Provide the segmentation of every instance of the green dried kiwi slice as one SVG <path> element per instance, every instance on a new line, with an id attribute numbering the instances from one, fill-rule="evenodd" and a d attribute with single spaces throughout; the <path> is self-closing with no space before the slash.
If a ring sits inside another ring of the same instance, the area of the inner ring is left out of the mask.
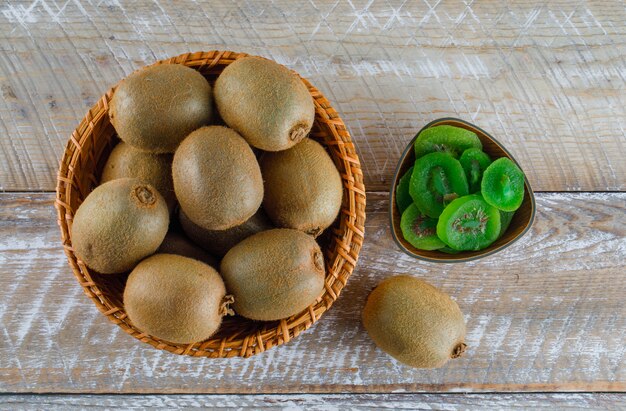
<path id="1" fill-rule="evenodd" d="M 513 210 L 513 212 L 509 212 L 500 210 L 501 229 L 498 238 L 502 237 L 508 228 L 512 220 L 515 213 Z"/>
<path id="2" fill-rule="evenodd" d="M 486 169 L 483 174 L 483 178 L 481 184 L 481 191 L 485 201 L 503 211 L 515 211 L 521 206 L 524 196 L 524 175 L 520 168 L 512 161 L 505 156 L 496 160 L 490 165 Z"/>
<path id="3" fill-rule="evenodd" d="M 413 201 L 422 213 L 430 217 L 435 218 L 439 217 L 444 208 L 448 203 L 456 198 L 469 194 L 467 180 L 460 162 L 448 154 L 444 153 L 437 152 L 424 155 L 415 162 L 413 173 L 411 177 L 409 191 Z"/>
<path id="4" fill-rule="evenodd" d="M 470 194 L 481 190 L 481 183 L 484 171 L 492 162 L 490 157 L 480 149 L 476 148 L 471 148 L 464 151 L 459 160 L 465 172 L 468 182 Z"/>
<path id="5" fill-rule="evenodd" d="M 461 251 L 474 251 L 486 248 L 498 238 L 501 226 L 499 210 L 486 202 L 480 194 L 473 194 L 453 200 L 442 212 L 437 225 L 437 235 L 444 243 L 453 249 Z"/>
<path id="6" fill-rule="evenodd" d="M 400 226 L 404 239 L 417 249 L 426 250 L 435 250 L 446 246 L 438 237 L 436 231 L 437 223 L 437 219 L 428 217 L 421 213 L 415 204 L 411 204 L 402 214 Z"/>
<path id="7" fill-rule="evenodd" d="M 482 150 L 482 143 L 474 132 L 462 128 L 446 125 L 441 125 L 428 128 L 421 131 L 414 144 L 415 158 L 417 159 L 429 153 L 436 152 L 444 152 L 449 154 L 458 159 L 464 151 L 470 148 L 477 148 Z"/>
<path id="8" fill-rule="evenodd" d="M 413 200 L 410 195 L 409 190 L 410 180 L 413 170 L 412 166 L 399 180 L 399 182 L 395 192 L 396 203 L 401 215 L 412 203 L 413 205 Z"/>
<path id="9" fill-rule="evenodd" d="M 453 249 L 450 247 L 446 245 L 446 246 L 439 249 L 437 250 L 448 254 L 457 254 L 461 251 Z"/>

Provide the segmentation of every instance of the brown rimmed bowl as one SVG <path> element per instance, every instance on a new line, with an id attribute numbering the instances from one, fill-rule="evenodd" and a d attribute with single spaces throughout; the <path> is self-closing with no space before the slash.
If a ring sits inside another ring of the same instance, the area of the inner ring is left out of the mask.
<path id="1" fill-rule="evenodd" d="M 321 236 L 320 245 L 324 253 L 327 272 L 324 292 L 316 302 L 300 313 L 280 321 L 257 322 L 237 316 L 225 318 L 219 331 L 208 340 L 191 344 L 175 344 L 143 333 L 134 327 L 125 313 L 122 298 L 127 275 L 101 275 L 88 268 L 75 254 L 72 247 L 71 228 L 74 214 L 83 200 L 98 184 L 102 168 L 117 139 L 114 129 L 109 120 L 109 103 L 116 86 L 107 91 L 87 113 L 71 136 L 65 149 L 59 168 L 55 202 L 64 250 L 73 273 L 86 294 L 106 317 L 130 335 L 156 348 L 178 354 L 199 357 L 249 357 L 289 341 L 318 321 L 338 297 L 356 266 L 364 235 L 366 197 L 362 171 L 355 147 L 344 123 L 325 97 L 305 79 L 302 79 L 314 100 L 315 108 L 315 121 L 310 136 L 326 148 L 341 175 L 344 189 L 342 207 L 337 221 Z M 227 51 L 189 52 L 154 64 L 182 64 L 197 70 L 213 85 L 217 77 L 225 67 L 247 54 Z"/>
<path id="2" fill-rule="evenodd" d="M 525 194 L 522 204 L 515 214 L 507 230 L 502 237 L 487 248 L 477 251 L 463 251 L 456 254 L 448 254 L 437 250 L 431 251 L 416 249 L 404 239 L 400 226 L 401 215 L 397 207 L 395 198 L 398 181 L 415 162 L 415 155 L 413 147 L 415 141 L 421 132 L 428 128 L 440 125 L 448 125 L 462 128 L 475 132 L 483 145 L 483 150 L 494 160 L 501 157 L 507 157 L 519 166 L 513 156 L 493 137 L 482 129 L 466 121 L 455 118 L 442 118 L 433 121 L 424 126 L 411 141 L 404 151 L 397 166 L 390 191 L 389 212 L 392 236 L 402 251 L 415 258 L 426 261 L 444 263 L 467 262 L 488 256 L 504 249 L 519 240 L 531 227 L 535 216 L 536 206 L 534 194 L 528 180 L 525 175 Z"/>

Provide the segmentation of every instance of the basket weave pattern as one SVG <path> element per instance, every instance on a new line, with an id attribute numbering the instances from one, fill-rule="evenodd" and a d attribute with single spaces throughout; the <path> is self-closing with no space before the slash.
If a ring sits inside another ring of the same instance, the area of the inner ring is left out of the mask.
<path id="1" fill-rule="evenodd" d="M 327 269 L 324 292 L 317 302 L 298 314 L 283 320 L 271 322 L 254 322 L 238 316 L 226 317 L 218 333 L 206 341 L 192 344 L 175 344 L 146 335 L 134 327 L 125 313 L 122 298 L 126 275 L 101 275 L 90 270 L 74 253 L 71 240 L 71 227 L 74 214 L 85 197 L 97 186 L 103 165 L 117 139 L 108 115 L 109 103 L 115 88 L 110 89 L 89 111 L 72 134 L 63 154 L 59 170 L 55 202 L 64 250 L 74 274 L 86 294 L 101 312 L 130 335 L 157 348 L 177 354 L 204 357 L 249 357 L 289 341 L 318 321 L 338 297 L 355 267 L 364 237 L 365 208 L 366 198 L 362 172 L 357 154 L 346 127 L 326 98 L 305 79 L 303 79 L 315 103 L 315 122 L 310 136 L 326 147 L 341 175 L 344 188 L 343 204 L 338 219 L 321 239 Z M 182 64 L 197 70 L 205 76 L 212 85 L 225 66 L 247 54 L 226 51 L 190 52 L 154 64 Z"/>

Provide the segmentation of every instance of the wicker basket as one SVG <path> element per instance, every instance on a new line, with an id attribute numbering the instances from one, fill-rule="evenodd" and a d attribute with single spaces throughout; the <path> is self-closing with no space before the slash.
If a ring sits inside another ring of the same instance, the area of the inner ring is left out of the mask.
<path id="1" fill-rule="evenodd" d="M 304 78 L 303 80 L 313 97 L 316 111 L 315 120 L 311 136 L 325 146 L 341 174 L 344 186 L 344 198 L 339 218 L 320 240 L 325 256 L 327 270 L 324 293 L 317 302 L 302 312 L 286 319 L 272 322 L 255 322 L 238 316 L 225 318 L 222 326 L 216 335 L 206 341 L 187 345 L 170 343 L 142 333 L 131 324 L 124 310 L 122 296 L 127 275 L 100 275 L 90 270 L 74 253 L 71 240 L 71 227 L 74 214 L 81 202 L 98 184 L 100 173 L 109 153 L 117 141 L 114 129 L 110 123 L 108 113 L 109 103 L 115 88 L 110 89 L 87 114 L 73 133 L 66 147 L 59 169 L 56 200 L 55 204 L 64 248 L 70 265 L 83 290 L 101 312 L 130 335 L 157 348 L 177 354 L 201 357 L 249 357 L 289 341 L 318 321 L 338 297 L 355 267 L 364 237 L 365 208 L 366 200 L 362 172 L 357 154 L 346 127 L 326 98 Z M 224 51 L 211 51 L 184 54 L 154 64 L 183 64 L 201 72 L 212 84 L 223 69 L 235 60 L 247 54 Z"/>

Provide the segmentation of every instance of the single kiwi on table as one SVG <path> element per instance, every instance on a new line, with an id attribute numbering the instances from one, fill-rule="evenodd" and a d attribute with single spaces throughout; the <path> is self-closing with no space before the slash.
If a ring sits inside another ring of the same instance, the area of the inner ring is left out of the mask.
<path id="1" fill-rule="evenodd" d="M 140 330 L 157 338 L 176 343 L 187 344 L 206 340 L 217 331 L 222 321 L 222 317 L 230 312 L 229 305 L 232 301 L 232 296 L 227 296 L 223 281 L 217 271 L 208 265 L 196 260 L 178 255 L 166 254 L 156 254 L 140 262 L 131 273 L 126 284 L 123 297 L 125 310 L 134 326 Z"/>
<path id="2" fill-rule="evenodd" d="M 176 199 L 173 186 L 171 166 L 173 155 L 168 153 L 162 154 L 155 154 L 141 150 L 123 142 L 119 142 L 111 152 L 104 167 L 101 178 L 101 183 L 121 178 L 137 178 L 155 187 L 164 198 L 171 213 L 174 209 L 176 204 Z"/>
<path id="3" fill-rule="evenodd" d="M 73 248 L 77 256 L 91 268 L 103 274 L 119 273 L 131 270 L 137 263 L 157 250 L 168 230 L 169 214 L 166 202 L 154 187 L 137 179 L 125 178 L 110 181 L 99 186 L 88 195 L 75 214 L 71 230 Z"/>
<path id="4" fill-rule="evenodd" d="M 261 207 L 255 214 L 243 223 L 237 226 L 224 230 L 207 230 L 199 226 L 189 219 L 182 210 L 179 210 L 179 220 L 183 230 L 188 237 L 196 244 L 203 249 L 216 256 L 222 257 L 234 246 L 248 237 L 259 232 L 275 228 L 269 220 Z"/>
<path id="5" fill-rule="evenodd" d="M 341 177 L 333 161 L 321 145 L 315 141 L 307 138 L 288 150 L 264 153 L 260 160 L 261 171 L 265 182 L 265 190 L 263 202 L 263 206 L 269 217 L 277 226 L 297 229 L 317 237 L 325 229 L 332 224 L 339 212 L 342 203 L 343 189 Z"/>
<path id="6" fill-rule="evenodd" d="M 110 120 L 119 136 L 125 142 L 145 151 L 157 153 L 173 153 L 184 138 L 194 130 L 210 123 L 212 116 L 212 91 L 208 82 L 198 71 L 180 64 L 163 64 L 145 68 L 131 74 L 121 82 L 115 91 L 111 100 L 109 112 Z"/>
<path id="7" fill-rule="evenodd" d="M 237 314 L 255 320 L 267 321 L 283 319 L 300 312 L 315 302 L 324 290 L 325 272 L 323 254 L 318 245 L 312 237 L 300 231 L 291 229 L 274 229 L 255 234 L 242 241 L 230 250 L 222 260 L 220 270 L 229 292 L 233 294 L 235 301 L 233 308 Z"/>
<path id="8" fill-rule="evenodd" d="M 288 149 L 304 138 L 310 131 L 314 122 L 315 110 L 313 100 L 307 88 L 299 77 L 284 66 L 264 58 L 251 56 L 236 60 L 225 68 L 215 83 L 214 96 L 219 113 L 227 125 L 238 132 L 253 146 L 266 151 L 278 151 Z"/>
<path id="9" fill-rule="evenodd" d="M 466 330 L 463 315 L 458 306 L 450 297 L 428 283 L 406 275 L 400 275 L 383 280 L 369 295 L 362 316 L 364 327 L 378 347 L 401 362 L 416 368 L 430 368 L 441 367 L 450 359 L 459 357 L 466 349 L 464 341 Z"/>
<path id="10" fill-rule="evenodd" d="M 263 197 L 263 181 L 259 165 L 251 148 L 241 136 L 233 130 L 222 126 L 207 126 L 192 132 L 181 144 L 175 154 L 172 166 L 174 189 L 181 208 L 187 217 L 197 225 L 208 230 L 224 230 L 242 224 L 252 216 L 260 207 Z"/>

